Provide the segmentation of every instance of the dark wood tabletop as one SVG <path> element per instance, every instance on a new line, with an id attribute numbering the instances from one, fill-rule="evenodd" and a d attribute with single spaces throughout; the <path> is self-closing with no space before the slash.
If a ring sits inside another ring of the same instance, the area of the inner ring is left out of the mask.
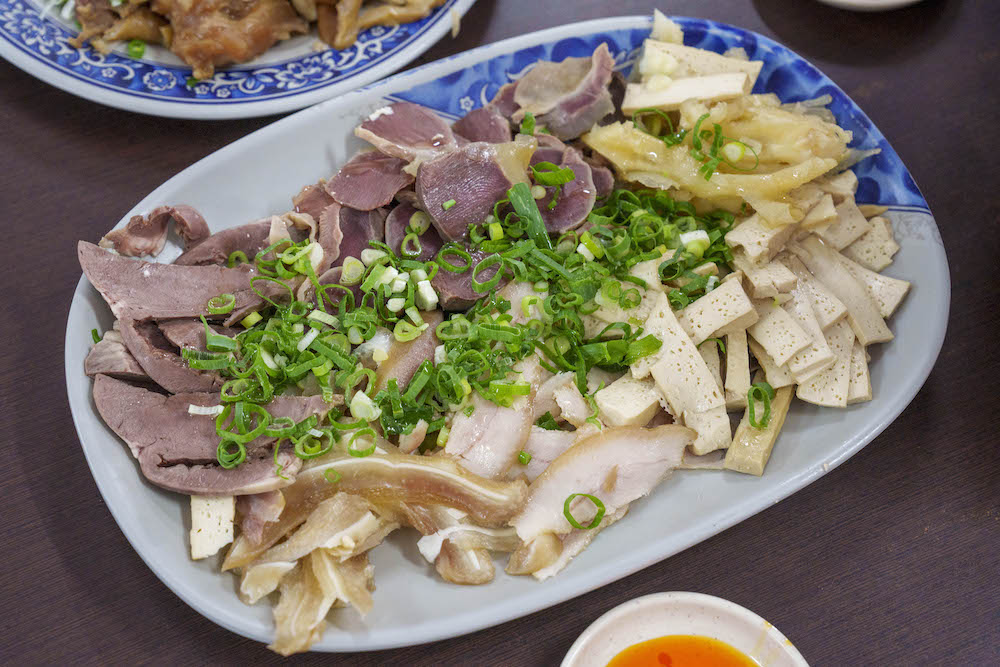
<path id="1" fill-rule="evenodd" d="M 952 304 L 947 342 L 928 381 L 904 413 L 853 459 L 790 498 L 699 545 L 606 587 L 518 620 L 452 640 L 391 651 L 340 656 L 299 656 L 300 661 L 358 665 L 556 665 L 580 632 L 603 612 L 633 597 L 660 591 L 687 590 L 722 596 L 752 609 L 779 627 L 814 665 L 999 665 L 1000 659 L 1000 389 L 998 384 L 1000 173 L 1000 45 L 1000 3 L 995 0 L 929 0 L 899 11 L 865 14 L 837 10 L 811 0 L 675 0 L 656 4 L 674 14 L 705 17 L 752 29 L 784 43 L 820 67 L 864 108 L 902 156 L 934 210 L 951 264 Z M 278 662 L 265 647 L 212 624 L 182 602 L 151 573 L 123 537 L 98 493 L 78 444 L 66 400 L 62 344 L 70 299 L 81 272 L 74 253 L 77 239 L 96 240 L 139 200 L 178 170 L 276 118 L 218 122 L 167 120 L 108 108 L 62 93 L 0 60 L 0 211 L 3 288 L 0 340 L 0 430 L 6 456 L 1 477 L 0 662 L 11 664 L 140 663 L 176 664 Z M 479 0 L 464 19 L 458 39 L 444 38 L 418 64 L 513 35 L 582 19 L 649 12 L 654 3 L 641 0 L 540 2 L 536 0 Z"/>

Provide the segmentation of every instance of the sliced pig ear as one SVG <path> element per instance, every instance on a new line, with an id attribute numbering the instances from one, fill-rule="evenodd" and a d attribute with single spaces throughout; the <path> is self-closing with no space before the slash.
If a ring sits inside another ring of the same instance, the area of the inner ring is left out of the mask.
<path id="1" fill-rule="evenodd" d="M 399 158 L 386 155 L 377 151 L 368 151 L 357 154 L 335 174 L 325 185 L 326 192 L 335 200 L 345 206 L 364 211 L 372 210 L 388 205 L 399 191 L 414 183 L 414 177 L 402 170 L 408 162 Z"/>
<path id="2" fill-rule="evenodd" d="M 157 207 L 146 216 L 133 216 L 124 228 L 113 230 L 103 237 L 99 243 L 100 247 L 112 249 L 122 255 L 138 257 L 158 255 L 164 247 L 168 231 L 169 221 L 174 220 L 177 233 L 183 238 L 185 250 L 209 237 L 210 233 L 207 223 L 197 210 L 187 205 Z"/>
<path id="3" fill-rule="evenodd" d="M 356 136 L 369 142 L 383 153 L 409 162 L 430 159 L 441 153 L 455 149 L 458 145 L 451 128 L 444 120 L 429 108 L 409 102 L 398 102 L 374 111 L 355 131 Z"/>

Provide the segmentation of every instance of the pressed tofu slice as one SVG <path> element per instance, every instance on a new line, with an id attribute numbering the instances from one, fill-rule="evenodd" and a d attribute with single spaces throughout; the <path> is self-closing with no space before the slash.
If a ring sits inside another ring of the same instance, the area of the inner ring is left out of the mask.
<path id="1" fill-rule="evenodd" d="M 662 397 L 653 380 L 649 379 L 635 379 L 630 372 L 626 374 L 595 394 L 595 400 L 603 422 L 612 426 L 645 426 L 660 409 Z"/>
<path id="2" fill-rule="evenodd" d="M 893 314 L 907 294 L 911 285 L 908 281 L 892 278 L 870 270 L 839 254 L 838 259 L 854 278 L 864 285 L 868 292 L 877 304 L 882 318 L 888 318 Z"/>
<path id="3" fill-rule="evenodd" d="M 821 406 L 834 407 L 847 407 L 850 384 L 852 356 L 855 340 L 854 332 L 846 321 L 841 321 L 825 332 L 827 343 L 837 359 L 833 366 L 798 386 L 796 394 L 801 400 Z"/>
<path id="4" fill-rule="evenodd" d="M 749 354 L 746 331 L 734 331 L 726 335 L 725 343 L 726 347 L 726 370 L 724 390 L 727 410 L 746 408 L 747 394 L 751 385 L 749 367 Z"/>
<path id="5" fill-rule="evenodd" d="M 845 317 L 847 312 L 846 306 L 825 286 L 816 279 L 799 259 L 793 255 L 783 254 L 777 258 L 797 276 L 797 286 L 804 288 L 809 294 L 817 320 L 824 331 L 834 323 Z"/>
<path id="6" fill-rule="evenodd" d="M 743 288 L 741 281 L 737 279 L 727 279 L 712 291 L 692 303 L 678 313 L 677 319 L 696 345 L 711 337 L 723 329 L 745 329 L 757 321 L 758 313 Z"/>
<path id="7" fill-rule="evenodd" d="M 847 401 L 848 405 L 860 402 L 870 401 L 873 395 L 867 356 L 864 347 L 855 339 L 851 357 L 850 378 Z"/>
<path id="8" fill-rule="evenodd" d="M 791 293 L 792 298 L 782 306 L 802 328 L 811 339 L 811 344 L 788 361 L 787 365 L 796 382 L 800 384 L 815 375 L 828 369 L 835 363 L 836 359 L 827 342 L 822 329 L 817 321 L 809 295 L 805 287 L 794 289 Z"/>
<path id="9" fill-rule="evenodd" d="M 772 262 L 761 268 L 749 268 L 746 272 L 747 281 L 750 286 L 750 296 L 755 299 L 773 298 L 779 294 L 789 293 L 794 287 L 797 281 L 796 277 L 789 269 L 779 262 Z"/>
<path id="10" fill-rule="evenodd" d="M 719 348 L 715 341 L 708 341 L 697 345 L 698 349 L 701 356 L 720 389 L 723 385 Z"/>
<path id="11" fill-rule="evenodd" d="M 867 287 L 856 279 L 840 260 L 840 254 L 824 244 L 818 237 L 810 236 L 797 243 L 790 244 L 790 248 L 802 261 L 813 275 L 841 300 L 847 309 L 847 319 L 860 342 L 865 346 L 875 343 L 891 341 L 894 337 L 885 322 L 878 305 L 869 292 Z"/>
<path id="12" fill-rule="evenodd" d="M 235 507 L 235 496 L 191 496 L 191 524 L 190 539 L 191 559 L 198 560 L 214 555 L 224 546 L 233 541 L 234 537 Z"/>
<path id="13" fill-rule="evenodd" d="M 736 471 L 759 476 L 763 473 L 786 417 L 792 399 L 793 387 L 787 386 L 776 390 L 775 396 L 770 402 L 771 412 L 767 425 L 763 428 L 755 428 L 749 424 L 749 409 L 745 412 L 735 432 L 732 443 L 726 453 L 724 468 Z M 760 415 L 755 406 L 755 418 L 760 419 Z"/>
<path id="14" fill-rule="evenodd" d="M 833 195 L 835 202 L 839 202 L 849 196 L 853 198 L 858 188 L 858 180 L 856 175 L 852 170 L 848 169 L 833 176 L 826 176 L 815 179 L 814 183 L 820 187 L 823 191 Z"/>
<path id="15" fill-rule="evenodd" d="M 650 299 L 654 304 L 653 311 L 646 323 L 646 330 L 662 341 L 662 346 L 657 353 L 646 358 L 653 358 L 653 363 L 648 370 L 666 400 L 672 414 L 681 416 L 685 411 L 702 412 L 724 405 L 722 392 L 694 344 L 681 327 L 671 309 L 665 294 L 660 293 Z M 635 371 L 637 364 L 632 364 L 633 374 L 640 377 Z"/>
<path id="16" fill-rule="evenodd" d="M 793 318 L 779 305 L 775 304 L 773 300 L 755 300 L 754 305 L 760 318 L 751 326 L 747 328 L 747 332 L 757 343 L 763 347 L 778 366 L 783 366 L 792 358 L 811 344 L 811 338 Z"/>
<path id="17" fill-rule="evenodd" d="M 654 51 L 671 56 L 677 63 L 673 71 L 665 73 L 676 79 L 680 78 L 727 73 L 745 73 L 749 78 L 749 85 L 752 90 L 763 65 L 763 61 L 750 61 L 727 57 L 713 52 L 680 44 L 662 42 L 650 39 L 644 42 L 644 48 L 647 52 Z"/>
<path id="18" fill-rule="evenodd" d="M 752 339 L 747 342 L 749 342 L 749 348 L 758 362 L 766 377 L 766 381 L 775 389 L 796 384 L 787 366 L 778 366 L 762 346 Z"/>
<path id="19" fill-rule="evenodd" d="M 750 92 L 752 85 L 746 73 L 736 72 L 675 79 L 665 88 L 655 89 L 642 84 L 628 83 L 621 109 L 629 117 L 637 110 L 645 108 L 654 108 L 664 110 L 677 110 L 685 100 L 693 99 L 709 102 L 715 102 L 740 97 Z"/>
<path id="20" fill-rule="evenodd" d="M 846 198 L 836 206 L 837 220 L 824 227 L 817 228 L 815 232 L 830 247 L 840 250 L 847 247 L 872 230 L 874 226 L 859 210 L 852 196 Z"/>
<path id="21" fill-rule="evenodd" d="M 765 224 L 758 214 L 754 214 L 735 226 L 725 237 L 725 243 L 732 249 L 742 248 L 742 252 L 747 261 L 757 266 L 762 266 L 770 261 L 793 235 L 796 229 L 796 225 L 788 225 L 777 227 L 771 227 Z"/>
<path id="22" fill-rule="evenodd" d="M 799 224 L 800 228 L 809 230 L 826 225 L 830 224 L 836 220 L 837 216 L 837 212 L 832 195 L 827 193 L 823 195 L 819 202 L 808 211 Z"/>
<path id="23" fill-rule="evenodd" d="M 841 251 L 844 256 L 871 271 L 880 272 L 891 264 L 895 253 L 899 251 L 900 247 L 893 238 L 890 223 L 884 218 L 876 217 L 871 219 L 872 229 L 854 242 Z"/>
<path id="24" fill-rule="evenodd" d="M 694 412 L 688 411 L 682 414 L 683 425 L 697 432 L 696 440 L 688 446 L 694 454 L 699 455 L 726 448 L 730 445 L 732 438 L 731 422 L 724 406 L 720 406 L 704 412 Z"/>

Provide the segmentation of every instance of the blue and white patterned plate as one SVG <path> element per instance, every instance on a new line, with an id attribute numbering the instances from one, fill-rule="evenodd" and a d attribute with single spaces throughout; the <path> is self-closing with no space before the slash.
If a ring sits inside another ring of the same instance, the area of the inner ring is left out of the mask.
<path id="1" fill-rule="evenodd" d="M 359 34 L 356 44 L 344 50 L 314 50 L 318 40 L 314 33 L 281 42 L 251 62 L 219 69 L 211 79 L 188 83 L 192 69 L 163 47 L 148 46 L 142 59 L 129 58 L 122 43 L 118 43 L 111 53 L 103 54 L 88 46 L 78 50 L 66 42 L 78 33 L 73 21 L 61 17 L 57 9 L 45 11 L 51 0 L 0 0 L 0 56 L 28 73 L 66 91 L 100 103 L 131 111 L 163 116 L 194 119 L 218 119 L 262 116 L 299 109 L 346 93 L 391 74 L 415 59 L 452 28 L 451 11 L 463 15 L 476 0 L 448 0 L 424 19 L 399 26 L 376 26 Z"/>
<path id="2" fill-rule="evenodd" d="M 628 516 L 603 532 L 557 576 L 545 582 L 503 574 L 504 558 L 496 558 L 497 578 L 487 586 L 456 586 L 442 582 L 416 551 L 413 531 L 400 531 L 371 553 L 377 580 L 374 609 L 363 619 L 351 610 L 337 610 L 315 651 L 360 651 L 423 643 L 466 633 L 525 615 L 579 595 L 658 562 L 737 523 L 792 494 L 851 457 L 889 425 L 908 404 L 927 377 L 943 342 L 950 298 L 948 265 L 938 230 L 916 185 L 892 148 L 866 115 L 826 76 L 793 52 L 758 34 L 703 20 L 680 19 L 687 43 L 720 52 L 739 45 L 765 65 L 756 90 L 777 93 L 787 102 L 831 94 L 837 122 L 854 133 L 854 147 L 883 149 L 881 154 L 858 165 L 859 202 L 887 204 L 900 250 L 886 274 L 914 282 L 913 289 L 890 322 L 897 339 L 871 349 L 874 400 L 837 410 L 795 402 L 762 478 L 714 471 L 679 471 L 647 498 L 633 504 Z M 414 100 L 453 118 L 479 105 L 537 61 L 589 55 L 599 43 L 607 43 L 620 69 L 628 69 L 651 26 L 647 17 L 625 17 L 577 23 L 510 39 L 409 71 L 281 120 L 238 141 L 181 172 L 145 198 L 120 221 L 165 203 L 186 203 L 199 208 L 215 231 L 286 210 L 300 186 L 333 174 L 362 144 L 352 133 L 359 120 L 391 99 Z M 139 554 L 163 582 L 207 618 L 245 636 L 268 642 L 274 635 L 269 604 L 240 604 L 228 575 L 220 575 L 215 562 L 192 562 L 187 555 L 186 499 L 145 484 L 125 445 L 102 422 L 90 400 L 91 383 L 82 370 L 93 327 L 105 331 L 113 321 L 107 306 L 85 279 L 81 279 L 71 307 L 65 344 L 67 387 L 71 410 L 90 468 L 112 514 Z"/>

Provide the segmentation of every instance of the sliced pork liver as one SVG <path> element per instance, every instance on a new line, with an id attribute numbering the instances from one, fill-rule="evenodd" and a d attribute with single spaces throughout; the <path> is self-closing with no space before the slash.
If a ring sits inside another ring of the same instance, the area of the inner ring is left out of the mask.
<path id="1" fill-rule="evenodd" d="M 242 251 L 251 262 L 256 254 L 268 246 L 268 236 L 270 228 L 270 220 L 263 220 L 227 229 L 213 234 L 201 242 L 182 253 L 173 263 L 180 265 L 202 265 L 225 264 L 231 254 L 237 251 Z"/>
<path id="2" fill-rule="evenodd" d="M 274 439 L 259 438 L 249 444 L 247 462 L 227 471 L 216 463 L 218 441 L 214 417 L 188 414 L 188 405 L 210 406 L 219 404 L 218 393 L 195 393 L 167 396 L 103 375 L 95 377 L 93 394 L 96 407 L 107 425 L 125 441 L 149 481 L 169 490 L 198 495 L 238 495 L 268 491 L 290 484 L 302 463 L 292 453 L 279 452 L 279 463 L 285 466 L 283 473 L 289 479 L 283 480 L 274 474 L 275 468 L 271 449 Z M 317 396 L 309 397 L 278 397 L 265 407 L 273 417 L 289 417 L 299 422 L 312 414 L 322 414 L 332 407 Z"/>
<path id="3" fill-rule="evenodd" d="M 446 122 L 429 108 L 409 102 L 398 102 L 373 112 L 355 131 L 356 136 L 369 142 L 383 153 L 410 162 L 416 160 L 425 161 L 442 153 L 455 149 L 458 145 L 452 130 Z"/>
<path id="4" fill-rule="evenodd" d="M 184 319 L 161 320 L 155 323 L 168 342 L 177 349 L 189 348 L 202 351 L 206 351 L 206 342 L 203 322 L 198 319 Z M 223 327 L 213 324 L 209 326 L 217 333 L 230 337 L 235 337 L 242 329 Z"/>
<path id="5" fill-rule="evenodd" d="M 487 252 L 474 251 L 470 252 L 471 258 L 470 269 L 461 273 L 439 270 L 431 282 L 435 290 L 438 294 L 440 306 L 444 311 L 458 311 L 467 310 L 477 301 L 487 295 L 475 291 L 472 286 L 472 267 L 490 255 Z M 490 267 L 480 277 L 481 281 L 486 281 L 492 277 L 494 269 Z M 496 289 L 503 287 L 509 280 L 502 279 Z"/>
<path id="6" fill-rule="evenodd" d="M 366 211 L 389 205 L 396 193 L 414 183 L 414 177 L 402 171 L 406 161 L 374 151 L 370 151 L 357 154 L 335 174 L 325 185 L 326 190 L 337 202 L 355 209 Z"/>
<path id="7" fill-rule="evenodd" d="M 324 209 L 335 201 L 331 195 L 326 191 L 324 181 L 319 183 L 303 187 L 301 191 L 293 197 L 292 202 L 295 211 L 309 215 L 318 220 Z"/>
<path id="8" fill-rule="evenodd" d="M 103 237 L 99 243 L 101 247 L 115 250 L 120 254 L 128 256 L 155 256 L 161 252 L 165 244 L 169 222 L 173 219 L 177 231 L 183 240 L 185 249 L 210 236 L 208 224 L 197 210 L 187 205 L 157 207 L 146 216 L 133 216 L 124 228 L 113 230 Z"/>
<path id="9" fill-rule="evenodd" d="M 229 268 L 218 266 L 183 266 L 157 263 L 123 257 L 101 249 L 95 245 L 81 241 L 78 245 L 78 254 L 81 266 L 89 281 L 102 295 L 116 317 L 138 320 L 204 316 L 214 318 L 206 309 L 207 300 L 224 293 L 232 293 L 236 301 L 234 311 L 227 318 L 227 324 L 250 311 L 261 308 L 266 304 L 250 287 L 250 280 L 258 275 L 252 267 L 245 265 Z M 270 281 L 262 281 L 257 288 L 273 298 L 286 291 Z"/>
<path id="10" fill-rule="evenodd" d="M 544 126 L 555 136 L 564 140 L 578 137 L 607 115 L 614 112 L 614 106 L 609 87 L 613 74 L 614 60 L 605 44 L 601 44 L 590 58 L 568 58 L 559 63 L 542 62 L 535 65 L 518 83 L 514 93 L 514 100 L 519 107 L 514 119 L 529 111 L 533 113 L 538 124 Z"/>
<path id="11" fill-rule="evenodd" d="M 469 112 L 466 116 L 458 120 L 452 125 L 452 129 L 455 133 L 471 142 L 502 143 L 512 141 L 512 135 L 510 122 L 496 107 L 486 106 Z"/>
<path id="12" fill-rule="evenodd" d="M 491 212 L 495 203 L 505 197 L 508 189 L 516 182 L 526 182 L 525 170 L 536 143 L 532 140 L 528 141 L 509 142 L 504 144 L 472 143 L 422 164 L 419 169 L 416 184 L 416 193 L 421 208 L 427 212 L 438 231 L 445 240 L 455 241 L 465 238 L 470 224 L 482 223 Z"/>
<path id="13" fill-rule="evenodd" d="M 546 196 L 538 201 L 539 210 L 545 223 L 548 232 L 558 234 L 577 228 L 585 221 L 595 202 L 597 189 L 593 181 L 591 168 L 583 159 L 579 152 L 571 147 L 566 147 L 555 163 L 571 169 L 575 176 L 574 180 L 561 186 L 558 199 L 554 208 L 548 208 L 555 194 L 555 187 L 548 187 Z M 556 151 L 556 149 L 540 149 L 535 154 L 545 154 Z"/>

